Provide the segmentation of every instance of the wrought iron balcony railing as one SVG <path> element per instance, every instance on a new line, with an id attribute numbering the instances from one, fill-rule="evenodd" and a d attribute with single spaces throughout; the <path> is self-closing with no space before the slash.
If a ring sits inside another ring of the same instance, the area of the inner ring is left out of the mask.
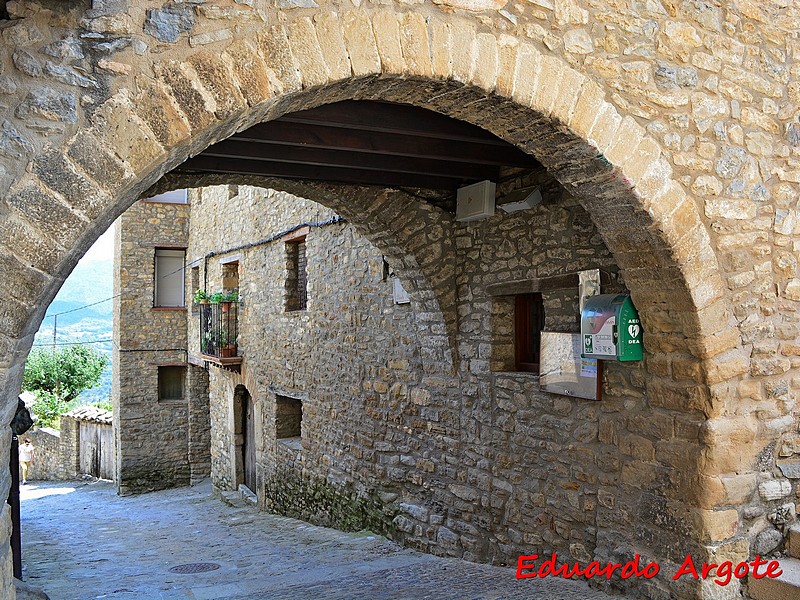
<path id="1" fill-rule="evenodd" d="M 222 359 L 237 357 L 238 319 L 238 303 L 234 302 L 200 304 L 200 348 L 201 354 Z"/>

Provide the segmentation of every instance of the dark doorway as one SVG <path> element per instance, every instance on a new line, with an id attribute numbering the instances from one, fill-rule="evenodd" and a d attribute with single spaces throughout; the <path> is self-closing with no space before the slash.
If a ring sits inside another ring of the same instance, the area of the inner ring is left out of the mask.
<path id="1" fill-rule="evenodd" d="M 241 414 L 242 418 L 241 431 L 243 436 L 242 451 L 243 484 L 252 492 L 256 492 L 256 480 L 255 423 L 254 408 L 251 396 L 245 388 L 241 388 Z"/>

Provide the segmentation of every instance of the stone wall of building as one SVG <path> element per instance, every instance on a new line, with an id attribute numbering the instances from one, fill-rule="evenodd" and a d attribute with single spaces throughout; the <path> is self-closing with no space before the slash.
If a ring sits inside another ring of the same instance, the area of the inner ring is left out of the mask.
<path id="1" fill-rule="evenodd" d="M 2 22 L 0 94 L 6 107 L 0 140 L 0 189 L 5 200 L 2 233 L 3 300 L 0 339 L 5 423 L 12 417 L 24 359 L 49 301 L 83 252 L 113 220 L 166 172 L 209 145 L 253 124 L 320 103 L 357 97 L 413 103 L 478 124 L 533 154 L 580 199 L 615 258 L 642 313 L 648 348 L 644 425 L 658 430 L 657 461 L 641 460 L 627 470 L 647 496 L 670 506 L 640 505 L 635 540 L 674 560 L 690 540 L 705 557 L 747 558 L 762 532 L 774 541 L 781 514 L 797 490 L 798 307 L 800 283 L 797 260 L 799 164 L 797 5 L 783 0 L 713 2 L 550 0 L 516 3 L 451 0 L 420 4 L 319 0 L 312 9 L 302 3 L 192 4 L 164 7 L 164 2 L 55 4 L 24 0 L 7 4 L 8 20 Z M 365 229 L 383 227 L 390 248 L 392 224 L 373 211 L 351 212 L 349 219 Z M 674 531 L 665 538 L 647 518 L 653 512 L 666 513 Z M 446 286 L 428 289 L 423 302 L 436 298 L 448 314 Z M 443 334 L 453 343 L 458 319 L 449 314 Z M 4 592 L 8 587 L 8 553 L 0 543 Z M 640 416 L 617 416 L 631 428 Z M 602 429 L 609 440 L 619 436 L 614 427 Z M 426 267 L 433 273 L 440 264 L 435 258 Z"/>
<path id="2" fill-rule="evenodd" d="M 257 494 L 262 507 L 332 526 L 373 529 L 428 552 L 511 565 L 520 554 L 557 552 L 566 560 L 629 560 L 637 547 L 631 532 L 642 519 L 657 527 L 651 491 L 669 467 L 659 465 L 655 448 L 697 435 L 701 416 L 683 418 L 648 404 L 645 365 L 605 363 L 602 403 L 540 392 L 537 375 L 514 372 L 493 355 L 506 349 L 494 343 L 497 328 L 513 328 L 513 315 L 496 310 L 522 285 L 597 267 L 604 272 L 604 292 L 626 291 L 614 260 L 581 205 L 553 181 L 539 175 L 544 201 L 536 209 L 454 226 L 456 275 L 459 319 L 459 371 L 453 375 L 425 372 L 413 293 L 411 305 L 395 305 L 381 253 L 347 223 L 311 227 L 305 237 L 308 260 L 308 310 L 285 311 L 286 241 L 275 236 L 309 222 L 327 221 L 333 214 L 315 203 L 276 192 L 241 186 L 203 188 L 193 196 L 189 253 L 194 258 L 216 253 L 207 263 L 208 292 L 222 288 L 223 261 L 237 260 L 241 298 L 238 349 L 244 361 L 240 373 L 209 365 L 212 477 L 215 489 L 234 490 L 242 481 L 241 428 L 234 403 L 237 386 L 245 386 L 256 404 Z M 577 326 L 577 288 L 544 292 L 547 330 L 574 332 Z M 278 439 L 278 396 L 302 400 L 302 438 Z M 189 353 L 199 353 L 197 319 L 190 317 Z M 669 539 L 669 525 L 660 534 Z"/>
<path id="3" fill-rule="evenodd" d="M 27 431 L 20 439 L 21 443 L 26 437 L 31 439 L 31 442 L 35 449 L 35 459 L 28 472 L 28 480 L 61 480 L 66 478 L 66 467 L 62 448 L 60 431 L 49 428 L 38 428 Z"/>
<path id="4" fill-rule="evenodd" d="M 159 366 L 178 366 L 188 369 L 186 350 L 186 307 L 164 308 L 154 306 L 155 248 L 185 248 L 188 241 L 189 205 L 143 201 L 136 204 L 120 218 L 117 225 L 115 274 L 113 383 L 112 397 L 118 473 L 116 479 L 120 494 L 139 492 L 187 484 L 192 480 L 188 456 L 189 452 L 190 410 L 188 399 L 189 382 L 184 380 L 184 400 L 159 400 Z"/>

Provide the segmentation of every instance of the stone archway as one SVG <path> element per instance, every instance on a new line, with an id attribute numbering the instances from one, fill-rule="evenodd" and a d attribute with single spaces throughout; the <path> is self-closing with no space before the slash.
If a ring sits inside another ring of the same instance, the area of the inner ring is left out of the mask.
<path id="1" fill-rule="evenodd" d="M 7 351 L 6 396 L 12 395 L 20 379 L 22 363 L 47 304 L 79 257 L 112 220 L 164 174 L 191 155 L 245 127 L 292 111 L 342 99 L 381 99 L 420 105 L 478 125 L 538 157 L 560 182 L 580 197 L 622 269 L 648 331 L 650 390 L 662 409 L 714 416 L 714 399 L 707 385 L 736 376 L 740 371 L 719 368 L 717 359 L 736 344 L 739 335 L 729 324 L 729 312 L 714 252 L 695 203 L 672 178 L 671 169 L 658 146 L 631 117 L 624 117 L 605 98 L 605 90 L 555 57 L 545 56 L 532 44 L 478 31 L 470 21 L 425 19 L 413 14 L 385 10 L 345 15 L 322 14 L 315 20 L 303 17 L 236 40 L 221 54 L 188 50 L 184 60 L 153 62 L 151 70 L 104 102 L 72 139 L 41 154 L 11 188 L 7 224 L 0 237 L 9 278 L 4 312 L 3 345 Z M 688 520 L 695 524 L 682 534 L 699 546 L 718 539 L 706 534 L 713 517 L 698 463 L 685 464 L 678 452 L 668 458 L 672 472 L 688 471 L 665 492 L 665 503 L 689 498 Z M 456 321 L 447 288 L 431 289 L 430 297 L 446 323 Z M 419 260 L 419 290 L 440 266 Z M 681 360 L 681 376 L 674 373 L 675 356 Z"/>

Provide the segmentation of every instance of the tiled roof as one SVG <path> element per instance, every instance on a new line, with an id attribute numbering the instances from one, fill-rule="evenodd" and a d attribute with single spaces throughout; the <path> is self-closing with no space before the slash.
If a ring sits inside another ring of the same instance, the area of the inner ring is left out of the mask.
<path id="1" fill-rule="evenodd" d="M 112 424 L 112 413 L 106 410 L 90 406 L 82 406 L 74 409 L 63 415 L 81 421 L 89 421 L 104 424 Z"/>

